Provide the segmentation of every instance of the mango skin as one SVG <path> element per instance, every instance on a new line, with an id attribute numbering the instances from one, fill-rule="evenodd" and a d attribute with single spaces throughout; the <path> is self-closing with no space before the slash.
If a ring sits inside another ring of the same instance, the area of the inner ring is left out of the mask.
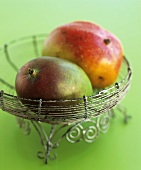
<path id="1" fill-rule="evenodd" d="M 44 101 L 51 100 L 68 100 L 72 99 L 83 98 L 84 95 L 89 96 L 93 94 L 93 89 L 90 81 L 88 77 L 84 71 L 78 66 L 72 62 L 54 57 L 43 56 L 45 57 L 40 57 L 32 60 L 28 62 L 23 66 L 20 68 L 16 76 L 15 85 L 16 90 L 17 94 L 20 98 L 30 99 L 34 100 L 43 99 Z M 25 104 L 33 104 L 33 102 L 26 101 L 22 100 Z M 35 72 L 31 73 L 31 70 Z"/>
<path id="2" fill-rule="evenodd" d="M 52 31 L 46 39 L 43 45 L 42 55 L 47 55 L 66 59 L 71 61 L 75 63 L 81 67 L 86 73 L 90 79 L 93 86 L 93 88 L 104 88 L 113 84 L 116 80 L 119 73 L 123 57 L 124 56 L 123 52 L 123 48 L 121 43 L 119 39 L 114 35 L 100 26 L 96 24 L 91 22 L 81 21 L 75 21 L 58 27 Z"/>

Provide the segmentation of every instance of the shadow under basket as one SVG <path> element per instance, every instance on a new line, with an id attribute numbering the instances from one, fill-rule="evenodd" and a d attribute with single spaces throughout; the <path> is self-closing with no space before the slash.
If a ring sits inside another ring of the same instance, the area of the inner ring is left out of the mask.
<path id="1" fill-rule="evenodd" d="M 107 132 L 110 122 L 113 117 L 115 113 L 115 109 L 118 109 L 124 116 L 124 122 L 127 123 L 129 118 L 131 117 L 127 115 L 126 108 L 120 105 L 120 103 L 127 93 L 129 89 L 132 75 L 132 71 L 128 60 L 124 57 L 120 71 L 120 72 L 116 81 L 112 86 L 96 92 L 93 96 L 83 96 L 83 98 L 71 100 L 50 101 L 36 100 L 26 99 L 22 99 L 16 96 L 15 85 L 15 79 L 17 72 L 21 66 L 30 60 L 41 56 L 42 45 L 48 34 L 42 34 L 20 38 L 16 40 L 10 42 L 0 47 L 0 60 L 3 62 L 0 62 L 0 70 L 2 74 L 0 78 L 0 108 L 4 111 L 15 116 L 16 116 L 19 127 L 23 129 L 26 134 L 30 134 L 31 129 L 30 125 L 34 125 L 33 126 L 38 134 L 41 141 L 43 147 L 43 151 L 39 151 L 37 154 L 39 158 L 43 159 L 47 165 L 49 159 L 53 160 L 57 157 L 56 153 L 52 154 L 52 151 L 59 146 L 59 142 L 65 137 L 68 142 L 75 143 L 83 140 L 90 143 L 96 140 L 99 134 Z M 45 125 L 50 126 L 50 131 L 46 132 Z M 24 104 L 23 104 L 22 100 L 29 104 Z M 34 105 L 30 104 L 30 103 L 37 103 Z M 71 105 L 66 104 L 71 102 Z"/>

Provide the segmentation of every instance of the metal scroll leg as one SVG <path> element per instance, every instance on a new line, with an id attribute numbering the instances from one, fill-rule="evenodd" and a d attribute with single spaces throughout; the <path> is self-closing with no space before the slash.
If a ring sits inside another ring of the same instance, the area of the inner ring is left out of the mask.
<path id="1" fill-rule="evenodd" d="M 30 127 L 28 123 L 31 123 L 35 129 L 38 135 L 40 140 L 43 147 L 43 151 L 41 151 L 37 152 L 38 159 L 39 158 L 45 160 L 45 164 L 48 164 L 49 160 L 54 160 L 57 158 L 57 154 L 53 151 L 59 146 L 59 144 L 63 138 L 66 138 L 68 142 L 72 143 L 76 143 L 81 141 L 82 140 L 83 140 L 88 143 L 90 143 L 94 142 L 101 133 L 106 133 L 110 125 L 111 118 L 113 118 L 115 114 L 115 109 L 112 109 L 107 112 L 100 115 L 92 119 L 88 119 L 88 118 L 76 123 L 72 124 L 60 124 L 62 125 L 56 124 L 43 124 L 42 122 L 36 121 L 31 121 L 33 120 L 28 121 L 20 118 L 18 120 L 19 126 L 24 129 L 25 129 L 25 132 L 29 132 Z M 125 107 L 119 105 L 116 109 L 120 111 L 124 116 L 124 122 L 127 123 L 130 116 L 127 115 L 127 111 Z"/>
<path id="2" fill-rule="evenodd" d="M 17 119 L 17 124 L 18 122 L 19 127 L 23 129 L 24 134 L 29 135 L 31 131 L 30 122 L 30 121 L 19 117 L 15 118 Z"/>
<path id="3" fill-rule="evenodd" d="M 124 118 L 124 123 L 127 124 L 129 120 L 130 118 L 131 120 L 131 116 L 129 115 L 128 115 L 126 107 L 120 104 L 121 105 L 117 105 L 116 109 L 123 114 Z"/>
<path id="4" fill-rule="evenodd" d="M 54 149 L 55 148 L 52 142 L 52 138 L 55 130 L 56 125 L 51 125 L 51 128 L 48 136 L 47 134 L 42 126 L 40 122 L 36 121 L 31 121 L 31 122 L 36 130 L 40 138 L 42 146 L 43 146 L 44 150 L 45 151 L 39 151 L 37 154 L 38 158 L 43 159 L 45 160 L 45 164 L 48 164 L 48 159 L 55 160 L 57 156 L 55 152 L 53 156 L 51 154 L 52 149 Z"/>

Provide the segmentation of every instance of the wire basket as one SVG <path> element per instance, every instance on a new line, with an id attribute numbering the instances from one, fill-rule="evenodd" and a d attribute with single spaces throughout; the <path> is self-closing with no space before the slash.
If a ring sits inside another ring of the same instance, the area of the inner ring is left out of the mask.
<path id="1" fill-rule="evenodd" d="M 120 71 L 120 72 L 116 81 L 113 85 L 109 87 L 99 91 L 98 90 L 91 96 L 83 96 L 82 98 L 70 100 L 63 100 L 43 101 L 42 99 L 38 100 L 24 99 L 17 97 L 15 89 L 15 80 L 17 72 L 21 67 L 30 60 L 41 56 L 41 53 L 44 40 L 47 36 L 46 34 L 37 35 L 25 37 L 12 41 L 0 47 L 0 70 L 1 74 L 0 79 L 0 108 L 4 111 L 16 116 L 19 126 L 19 127 L 23 129 L 26 134 L 29 134 L 31 129 L 29 124 L 32 124 L 39 136 L 44 151 L 37 152 L 38 158 L 44 159 L 47 165 L 49 159 L 53 160 L 57 157 L 55 152 L 52 156 L 51 152 L 59 146 L 59 143 L 65 136 L 68 141 L 72 143 L 76 143 L 82 140 L 89 143 L 93 142 L 98 137 L 100 133 L 104 133 L 107 132 L 110 122 L 110 121 L 114 114 L 114 107 L 117 106 L 118 110 L 122 112 L 125 118 L 126 123 L 129 117 L 126 113 L 126 110 L 118 105 L 125 96 L 129 89 L 132 75 L 132 71 L 128 60 L 124 57 Z M 41 125 L 43 121 L 47 126 L 50 125 L 50 130 L 49 132 L 45 131 L 49 128 L 45 128 Z M 22 104 L 27 103 L 29 104 Z"/>
<path id="2" fill-rule="evenodd" d="M 117 79 L 116 83 L 109 87 L 100 91 L 97 91 L 94 95 L 90 96 L 83 96 L 82 98 L 76 99 L 71 100 L 71 101 L 71 105 L 67 105 L 70 101 L 70 100 L 50 101 L 43 101 L 42 99 L 38 100 L 34 100 L 35 105 L 31 105 L 27 104 L 23 105 L 20 98 L 16 96 L 15 85 L 15 79 L 17 72 L 21 66 L 30 60 L 37 57 L 41 57 L 42 46 L 45 39 L 47 35 L 45 33 L 40 35 L 30 36 L 18 39 L 10 42 L 6 44 L 0 48 L 0 72 L 2 73 L 0 79 L 0 107 L 2 110 L 14 115 L 25 119 L 56 124 L 65 124 L 77 122 L 82 121 L 88 118 L 93 118 L 110 110 L 118 104 L 119 104 L 127 92 L 130 86 L 131 75 L 132 73 L 129 63 L 125 57 L 124 57 L 119 75 Z M 31 99 L 21 99 L 26 100 L 32 101 Z"/>

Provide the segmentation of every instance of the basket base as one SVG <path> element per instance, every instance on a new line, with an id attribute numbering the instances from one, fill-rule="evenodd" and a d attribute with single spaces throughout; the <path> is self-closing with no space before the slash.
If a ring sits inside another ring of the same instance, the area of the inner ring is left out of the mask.
<path id="1" fill-rule="evenodd" d="M 112 109 L 107 112 L 100 115 L 92 119 L 86 119 L 82 121 L 76 123 L 60 125 L 58 124 L 53 124 L 55 125 L 50 124 L 50 131 L 46 132 L 45 128 L 43 127 L 43 123 L 42 123 L 38 121 L 27 120 L 22 118 L 17 118 L 17 120 L 19 127 L 23 129 L 24 133 L 28 135 L 30 134 L 31 130 L 30 124 L 32 124 L 39 136 L 41 143 L 43 147 L 43 151 L 38 151 L 37 154 L 38 158 L 43 159 L 47 165 L 49 160 L 54 160 L 57 158 L 57 154 L 53 151 L 59 146 L 59 141 L 60 143 L 63 138 L 66 138 L 67 141 L 71 143 L 76 143 L 81 141 L 82 140 L 88 143 L 91 143 L 95 141 L 101 133 L 105 133 L 107 132 L 110 125 L 111 118 L 112 119 L 115 115 L 115 109 Z M 127 112 L 126 108 L 120 105 L 119 105 L 115 108 L 122 113 L 124 117 L 124 123 L 127 124 L 129 119 L 132 117 L 127 114 Z"/>

